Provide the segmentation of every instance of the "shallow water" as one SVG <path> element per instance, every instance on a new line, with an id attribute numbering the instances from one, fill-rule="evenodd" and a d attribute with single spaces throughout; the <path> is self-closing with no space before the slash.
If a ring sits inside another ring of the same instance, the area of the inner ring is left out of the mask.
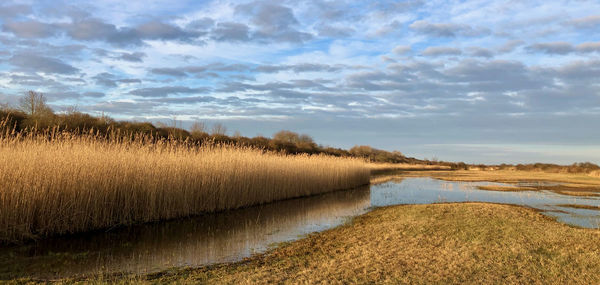
<path id="1" fill-rule="evenodd" d="M 561 222 L 584 227 L 598 228 L 600 224 L 600 211 L 556 206 L 562 204 L 600 206 L 600 198 L 567 196 L 548 191 L 501 192 L 478 190 L 477 185 L 505 185 L 498 183 L 476 182 L 449 182 L 427 178 L 407 178 L 378 185 L 316 196 L 283 201 L 255 207 L 180 220 L 115 229 L 105 232 L 50 239 L 25 245 L 0 248 L 0 279 L 29 276 L 43 278 L 53 278 L 103 272 L 155 272 L 173 267 L 196 266 L 240 260 L 255 253 L 263 252 L 276 243 L 295 240 L 309 233 L 320 231 L 340 225 L 352 217 L 365 213 L 373 207 L 402 204 L 426 204 L 430 203 L 476 201 L 523 205 L 542 210 L 544 214 L 555 217 Z"/>

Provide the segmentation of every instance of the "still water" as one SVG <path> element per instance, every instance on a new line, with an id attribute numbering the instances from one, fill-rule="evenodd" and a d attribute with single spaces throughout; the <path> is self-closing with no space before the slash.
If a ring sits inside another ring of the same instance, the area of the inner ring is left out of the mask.
<path id="1" fill-rule="evenodd" d="M 600 197 L 579 197 L 562 195 L 547 191 L 504 192 L 477 190 L 478 185 L 504 185 L 499 183 L 475 182 L 449 182 L 427 178 L 405 178 L 373 186 L 310 197 L 289 200 L 243 209 L 173 221 L 122 228 L 88 234 L 49 239 L 24 245 L 0 248 L 0 279 L 20 277 L 54 278 L 104 272 L 154 272 L 174 267 L 199 266 L 215 263 L 235 261 L 264 251 L 278 243 L 297 239 L 309 233 L 321 231 L 340 225 L 355 216 L 365 213 L 374 207 L 403 204 L 426 204 L 430 203 L 476 201 L 523 205 L 538 209 L 562 222 L 583 227 L 598 228 L 600 224 L 600 211 L 557 206 L 563 204 L 600 206 Z"/>

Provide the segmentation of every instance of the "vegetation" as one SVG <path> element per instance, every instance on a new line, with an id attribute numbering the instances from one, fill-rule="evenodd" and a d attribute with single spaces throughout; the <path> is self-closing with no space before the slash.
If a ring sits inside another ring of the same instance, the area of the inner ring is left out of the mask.
<path id="1" fill-rule="evenodd" d="M 242 207 L 284 199 L 355 187 L 369 183 L 369 170 L 362 159 L 342 158 L 323 155 L 292 155 L 267 151 L 250 147 L 218 144 L 201 146 L 193 142 L 135 134 L 125 136 L 114 130 L 105 134 L 99 132 L 75 133 L 51 129 L 45 132 L 29 131 L 15 132 L 6 121 L 0 125 L 0 226 L 0 242 L 15 241 L 52 235 L 80 232 L 122 225 L 161 220 Z"/>
<path id="2" fill-rule="evenodd" d="M 55 114 L 46 104 L 43 94 L 31 91 L 22 97 L 18 108 L 0 107 L 0 120 L 8 118 L 8 124 L 17 132 L 35 129 L 44 131 L 58 126 L 61 130 L 77 133 L 85 133 L 90 130 L 105 135 L 111 132 L 123 134 L 140 134 L 160 138 L 174 138 L 200 144 L 213 144 L 217 143 L 256 148 L 293 154 L 323 154 L 341 157 L 357 157 L 366 159 L 372 162 L 381 162 L 423 164 L 433 165 L 439 163 L 406 157 L 399 152 L 389 152 L 365 146 L 357 146 L 349 150 L 317 145 L 310 136 L 285 130 L 278 132 L 271 138 L 259 136 L 251 138 L 241 136 L 238 131 L 232 136 L 228 136 L 226 126 L 221 123 L 216 123 L 210 127 L 202 122 L 194 122 L 189 131 L 178 127 L 174 124 L 168 125 L 160 123 L 155 125 L 147 122 L 116 121 L 107 116 L 95 117 L 84 113 L 78 112 L 73 108 L 61 114 Z M 457 165 L 452 163 L 445 163 L 449 165 Z"/>
<path id="3" fill-rule="evenodd" d="M 515 206 L 479 203 L 452 204 L 410 205 L 380 208 L 354 219 L 351 223 L 325 232 L 313 234 L 304 239 L 287 244 L 261 255 L 234 264 L 223 264 L 195 269 L 175 269 L 171 271 L 143 276 L 115 276 L 78 280 L 61 279 L 60 283 L 86 283 L 94 281 L 99 283 L 121 281 L 145 283 L 211 283 L 227 284 L 254 283 L 354 283 L 362 284 L 385 283 L 401 284 L 424 283 L 447 284 L 470 283 L 491 284 L 598 284 L 600 280 L 600 230 L 574 228 L 557 222 L 530 209 Z"/>
<path id="4" fill-rule="evenodd" d="M 530 191 L 545 190 L 552 191 L 559 194 L 575 196 L 600 196 L 600 178 L 582 173 L 553 173 L 534 171 L 499 170 L 491 171 L 476 171 L 459 170 L 455 171 L 413 171 L 403 172 L 404 177 L 426 176 L 449 181 L 463 181 L 496 182 L 514 184 L 514 186 L 482 186 L 478 189 L 497 191 Z"/>
<path id="5" fill-rule="evenodd" d="M 472 165 L 471 168 L 475 168 L 479 170 L 502 170 L 535 171 L 553 173 L 582 173 L 593 174 L 600 173 L 600 166 L 589 162 L 582 162 L 580 163 L 574 163 L 570 165 L 561 165 L 544 163 L 522 164 L 513 165 L 509 164 L 491 165 Z"/>
<path id="6" fill-rule="evenodd" d="M 481 190 L 494 191 L 505 191 L 509 192 L 514 191 L 534 191 L 538 189 L 531 187 L 506 186 L 492 185 L 486 185 L 484 186 L 477 186 L 477 188 Z"/>

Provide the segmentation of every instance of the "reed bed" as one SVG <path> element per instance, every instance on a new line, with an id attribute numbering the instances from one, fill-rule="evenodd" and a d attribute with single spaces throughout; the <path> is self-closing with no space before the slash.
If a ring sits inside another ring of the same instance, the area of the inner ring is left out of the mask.
<path id="1" fill-rule="evenodd" d="M 289 155 L 263 151 L 258 149 L 221 145 L 204 146 L 200 147 L 173 140 L 152 140 L 146 137 L 134 136 L 101 136 L 92 134 L 78 135 L 54 131 L 43 134 L 14 134 L 5 128 L 0 135 L 0 242 L 10 242 L 56 235 L 103 229 L 121 225 L 163 220 L 243 207 L 290 198 L 352 188 L 369 183 L 369 170 L 363 160 L 325 156 Z"/>

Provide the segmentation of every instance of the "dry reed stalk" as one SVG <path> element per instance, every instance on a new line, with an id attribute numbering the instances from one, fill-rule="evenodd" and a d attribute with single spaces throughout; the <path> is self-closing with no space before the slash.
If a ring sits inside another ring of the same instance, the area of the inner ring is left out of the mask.
<path id="1" fill-rule="evenodd" d="M 369 183 L 369 170 L 362 160 L 327 156 L 289 155 L 267 152 L 256 149 L 221 145 L 196 147 L 179 141 L 155 140 L 146 137 L 113 135 L 104 137 L 97 134 L 76 135 L 53 130 L 41 135 L 32 132 L 16 134 L 0 124 L 0 205 L 0 243 L 54 235 L 81 232 L 121 225 L 162 220 L 242 207 L 284 199 L 352 188 Z"/>

